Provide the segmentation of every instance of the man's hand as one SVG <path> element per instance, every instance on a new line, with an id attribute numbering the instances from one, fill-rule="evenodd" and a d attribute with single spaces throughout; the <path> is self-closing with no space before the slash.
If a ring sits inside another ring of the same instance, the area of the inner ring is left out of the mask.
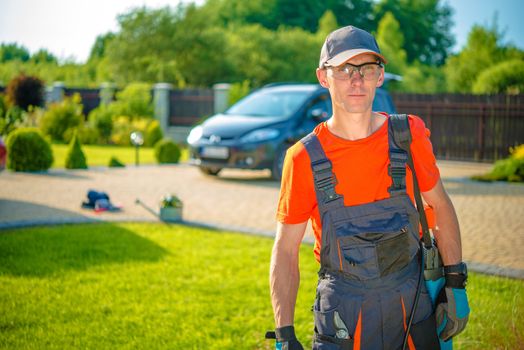
<path id="1" fill-rule="evenodd" d="M 437 303 L 436 313 L 437 329 L 439 336 L 442 340 L 446 341 L 463 331 L 467 324 L 470 311 L 466 292 L 465 288 L 447 286 L 441 290 Z"/>
<path id="2" fill-rule="evenodd" d="M 274 335 L 276 339 L 276 350 L 303 350 L 303 347 L 296 337 L 293 326 L 287 326 L 283 327 L 277 328 L 274 333 L 270 332 L 266 335 L 266 338 L 273 338 Z"/>

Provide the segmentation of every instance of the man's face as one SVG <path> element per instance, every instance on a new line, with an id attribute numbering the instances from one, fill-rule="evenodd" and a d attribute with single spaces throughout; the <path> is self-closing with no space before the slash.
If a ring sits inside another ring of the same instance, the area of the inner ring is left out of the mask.
<path id="1" fill-rule="evenodd" d="M 383 84 L 384 76 L 383 69 L 377 65 L 377 57 L 371 54 L 363 54 L 350 59 L 340 66 L 336 67 L 329 67 L 325 69 L 317 69 L 317 76 L 322 86 L 329 89 L 332 99 L 334 110 L 342 110 L 348 113 L 360 113 L 371 112 L 372 105 L 375 94 L 375 90 Z"/>

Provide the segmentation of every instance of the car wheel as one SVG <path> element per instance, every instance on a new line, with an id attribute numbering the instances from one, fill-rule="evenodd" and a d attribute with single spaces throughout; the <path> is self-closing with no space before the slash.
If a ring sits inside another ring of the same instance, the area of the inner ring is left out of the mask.
<path id="1" fill-rule="evenodd" d="M 203 166 L 199 167 L 200 170 L 203 174 L 213 176 L 217 176 L 222 169 L 223 168 L 218 168 L 204 167 Z"/>
<path id="2" fill-rule="evenodd" d="M 292 145 L 286 144 L 282 144 L 277 150 L 275 154 L 275 157 L 273 161 L 273 165 L 271 171 L 271 175 L 272 179 L 279 181 L 281 180 L 282 176 L 283 167 L 287 149 Z"/>

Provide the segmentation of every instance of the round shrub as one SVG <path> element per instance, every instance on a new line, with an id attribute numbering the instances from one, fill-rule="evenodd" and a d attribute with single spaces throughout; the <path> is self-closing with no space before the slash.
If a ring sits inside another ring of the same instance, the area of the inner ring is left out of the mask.
<path id="1" fill-rule="evenodd" d="M 68 148 L 65 161 L 65 167 L 68 169 L 87 169 L 87 165 L 86 158 L 82 150 L 76 130 L 71 141 Z"/>
<path id="2" fill-rule="evenodd" d="M 28 112 L 29 106 L 42 106 L 44 101 L 44 85 L 43 81 L 36 77 L 28 76 L 22 74 L 9 81 L 7 88 L 7 95 L 10 102 Z"/>
<path id="3" fill-rule="evenodd" d="M 163 138 L 163 132 L 161 128 L 160 124 L 158 120 L 152 120 L 148 125 L 146 129 L 145 138 L 145 146 L 150 147 L 154 146 L 155 144 Z"/>
<path id="4" fill-rule="evenodd" d="M 155 155 L 157 162 L 162 164 L 165 163 L 178 163 L 181 153 L 180 147 L 170 139 L 165 138 L 157 142 L 155 146 Z"/>
<path id="5" fill-rule="evenodd" d="M 10 133 L 6 141 L 7 153 L 7 168 L 16 171 L 40 171 L 49 169 L 53 162 L 53 156 L 50 144 L 48 143 L 36 128 L 20 128 Z"/>

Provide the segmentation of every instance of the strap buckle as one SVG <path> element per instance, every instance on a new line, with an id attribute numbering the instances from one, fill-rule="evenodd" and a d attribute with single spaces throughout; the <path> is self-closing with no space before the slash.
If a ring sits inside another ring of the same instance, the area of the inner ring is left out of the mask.
<path id="1" fill-rule="evenodd" d="M 314 179 L 317 188 L 323 195 L 323 202 L 328 203 L 342 197 L 335 192 L 335 187 L 338 183 L 337 179 L 332 170 L 332 165 L 330 161 L 325 159 L 311 163 L 312 167 Z"/>

